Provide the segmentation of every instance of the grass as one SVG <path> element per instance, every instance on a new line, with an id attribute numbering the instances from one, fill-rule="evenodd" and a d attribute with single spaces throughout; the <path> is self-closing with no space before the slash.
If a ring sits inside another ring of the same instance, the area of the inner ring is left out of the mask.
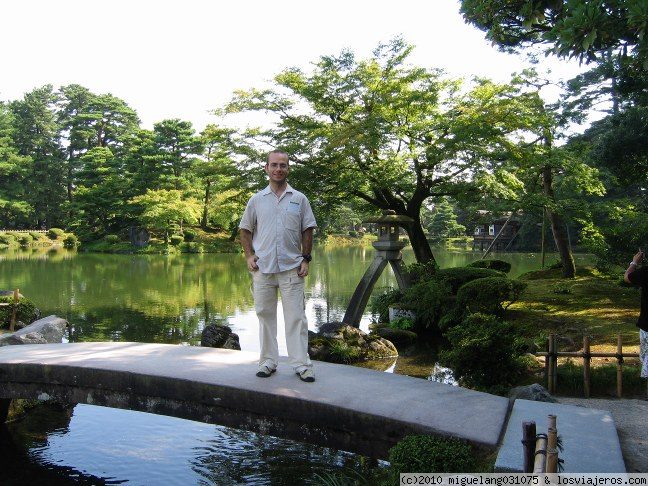
<path id="1" fill-rule="evenodd" d="M 639 353 L 638 329 L 635 324 L 639 313 L 640 294 L 638 289 L 622 284 L 622 269 L 615 275 L 604 274 L 592 267 L 577 267 L 577 276 L 573 279 L 562 279 L 560 269 L 550 269 L 527 273 L 519 278 L 528 284 L 519 301 L 511 305 L 506 313 L 505 319 L 515 324 L 527 339 L 534 342 L 541 351 L 546 350 L 546 337 L 553 332 L 558 338 L 559 351 L 578 351 L 582 349 L 583 336 L 590 336 L 590 352 L 617 352 L 617 335 L 622 335 L 623 353 Z M 593 396 L 614 395 L 616 391 L 616 358 L 593 358 L 591 362 L 591 392 Z M 583 371 L 582 360 L 560 358 L 558 370 L 558 394 L 578 396 L 583 395 Z M 639 378 L 639 360 L 629 358 L 624 361 L 623 372 L 623 396 L 646 396 L 645 380 Z"/>

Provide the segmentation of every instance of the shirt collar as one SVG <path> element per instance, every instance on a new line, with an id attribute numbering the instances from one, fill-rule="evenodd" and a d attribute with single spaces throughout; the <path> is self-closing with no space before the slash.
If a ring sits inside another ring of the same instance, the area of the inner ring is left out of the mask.
<path id="1" fill-rule="evenodd" d="M 262 191 L 262 195 L 264 196 L 270 194 L 272 194 L 272 191 L 270 185 L 269 185 Z M 293 193 L 294 191 L 292 187 L 287 183 L 286 189 L 285 189 L 284 193 Z"/>

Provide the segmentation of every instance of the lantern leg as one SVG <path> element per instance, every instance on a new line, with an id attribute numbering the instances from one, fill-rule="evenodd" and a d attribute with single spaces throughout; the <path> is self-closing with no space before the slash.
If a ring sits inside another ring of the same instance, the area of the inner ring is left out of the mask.
<path id="1" fill-rule="evenodd" d="M 392 268 L 399 287 L 401 291 L 405 290 L 410 287 L 409 276 L 405 269 L 404 265 L 401 259 L 395 260 L 388 260 Z"/>
<path id="2" fill-rule="evenodd" d="M 376 256 L 372 262 L 357 286 L 348 306 L 342 322 L 351 326 L 358 327 L 372 291 L 375 284 L 388 262 L 383 256 Z"/>

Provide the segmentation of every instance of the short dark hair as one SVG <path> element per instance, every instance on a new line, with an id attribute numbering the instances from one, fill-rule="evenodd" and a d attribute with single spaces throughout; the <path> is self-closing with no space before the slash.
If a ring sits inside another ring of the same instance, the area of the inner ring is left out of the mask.
<path id="1" fill-rule="evenodd" d="M 284 155 L 289 162 L 289 156 L 287 152 L 283 150 L 278 149 L 274 149 L 268 153 L 268 158 L 270 155 L 271 154 L 277 154 Z"/>

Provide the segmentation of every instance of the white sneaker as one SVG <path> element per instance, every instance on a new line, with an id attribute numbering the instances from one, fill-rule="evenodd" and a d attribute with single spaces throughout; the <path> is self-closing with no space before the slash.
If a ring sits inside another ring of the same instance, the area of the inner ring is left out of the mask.
<path id="1" fill-rule="evenodd" d="M 261 377 L 266 378 L 271 376 L 271 374 L 276 372 L 276 368 L 271 368 L 270 366 L 266 365 L 262 365 L 261 367 L 260 365 L 256 374 L 257 377 Z"/>
<path id="2" fill-rule="evenodd" d="M 315 378 L 313 369 L 310 366 L 309 368 L 305 368 L 300 372 L 296 372 L 297 375 L 299 375 L 300 379 L 305 382 L 314 382 Z"/>

